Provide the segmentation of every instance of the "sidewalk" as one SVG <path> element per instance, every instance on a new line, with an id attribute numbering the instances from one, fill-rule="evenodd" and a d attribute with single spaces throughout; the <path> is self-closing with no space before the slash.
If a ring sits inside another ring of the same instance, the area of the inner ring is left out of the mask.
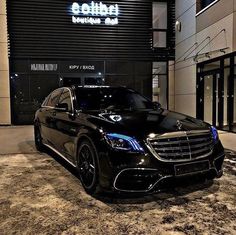
<path id="1" fill-rule="evenodd" d="M 27 153 L 33 153 L 37 152 L 34 145 L 33 128 L 33 126 L 0 126 L 0 155 L 4 154 Z"/>
<path id="2" fill-rule="evenodd" d="M 236 134 L 226 132 L 222 131 L 219 131 L 220 140 L 221 140 L 224 147 L 224 148 L 236 151 Z"/>
<path id="3" fill-rule="evenodd" d="M 0 154 L 4 154 L 25 153 L 33 153 L 37 152 L 34 145 L 33 126 L 11 126 L 3 127 L 5 126 L 0 126 Z M 222 141 L 223 146 L 227 149 L 233 150 L 236 151 L 236 134 L 229 133 L 227 132 L 219 131 L 221 141 Z"/>

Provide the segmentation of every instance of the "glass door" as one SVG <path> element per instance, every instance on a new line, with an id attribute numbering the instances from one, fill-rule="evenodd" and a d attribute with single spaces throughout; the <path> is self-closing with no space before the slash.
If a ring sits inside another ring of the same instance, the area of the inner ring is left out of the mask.
<path id="1" fill-rule="evenodd" d="M 233 87 L 234 89 L 232 97 L 233 101 L 233 106 L 232 104 L 233 108 L 233 120 L 232 131 L 235 132 L 236 132 L 236 76 L 234 76 L 234 80 L 233 83 L 234 81 Z"/>
<path id="2" fill-rule="evenodd" d="M 105 80 L 104 79 L 103 75 L 99 73 L 100 74 L 93 74 L 80 73 L 76 74 L 62 74 L 61 82 L 62 80 L 62 86 L 67 86 L 78 85 L 82 86 L 87 85 L 103 85 Z"/>
<path id="3" fill-rule="evenodd" d="M 218 127 L 222 126 L 222 106 L 221 101 L 222 97 L 221 82 L 220 74 L 218 73 L 212 73 L 214 74 L 209 74 L 204 76 L 204 99 L 203 97 L 204 105 L 203 103 L 204 111 L 204 121 L 205 121 L 213 125 Z"/>
<path id="4" fill-rule="evenodd" d="M 203 105 L 204 109 L 203 116 L 204 121 L 205 121 L 213 125 L 213 109 L 215 106 L 214 104 L 215 100 L 213 97 L 213 93 L 214 89 L 213 85 L 213 79 L 214 79 L 213 75 L 206 75 L 208 76 L 204 76 L 204 97 L 203 101 L 204 101 Z"/>
<path id="5" fill-rule="evenodd" d="M 82 85 L 82 80 L 80 76 L 79 78 L 79 75 L 74 76 L 76 77 L 71 76 L 67 76 L 63 77 L 63 86 L 67 86 L 78 85 Z"/>
<path id="6" fill-rule="evenodd" d="M 197 83 L 197 87 L 196 91 L 197 95 L 197 117 L 211 124 L 216 126 L 220 129 L 225 131 L 229 131 L 236 132 L 236 56 L 233 55 L 228 57 L 210 61 L 211 62 L 205 62 L 198 64 Z"/>
<path id="7" fill-rule="evenodd" d="M 236 132 L 236 77 L 235 75 L 230 79 L 229 86 L 229 94 L 228 98 L 229 102 L 228 104 L 229 114 L 228 113 L 229 119 L 229 131 L 231 131 Z"/>
<path id="8" fill-rule="evenodd" d="M 197 92 L 197 109 L 198 117 L 206 122 L 210 123 L 210 124 L 221 128 L 223 125 L 224 117 L 223 112 L 224 114 L 224 80 L 219 71 L 212 71 L 207 73 L 201 74 L 198 77 Z"/>

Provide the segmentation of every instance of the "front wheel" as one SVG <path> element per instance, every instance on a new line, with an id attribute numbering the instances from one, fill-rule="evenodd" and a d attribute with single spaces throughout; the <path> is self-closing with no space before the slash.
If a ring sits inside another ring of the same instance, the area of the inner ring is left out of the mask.
<path id="1" fill-rule="evenodd" d="M 78 148 L 77 161 L 77 166 L 80 177 L 81 182 L 86 192 L 90 194 L 96 194 L 99 190 L 98 178 L 99 176 L 98 169 L 97 156 L 97 152 L 96 148 L 92 142 L 88 140 L 84 140 L 79 144 Z"/>
<path id="2" fill-rule="evenodd" d="M 37 150 L 42 152 L 44 150 L 44 146 L 42 142 L 42 138 L 39 126 L 34 126 L 34 134 L 35 142 L 35 146 Z"/>

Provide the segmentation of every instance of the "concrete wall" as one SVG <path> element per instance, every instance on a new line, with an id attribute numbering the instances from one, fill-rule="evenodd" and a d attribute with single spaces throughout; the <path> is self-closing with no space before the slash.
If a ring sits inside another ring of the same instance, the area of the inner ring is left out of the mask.
<path id="1" fill-rule="evenodd" d="M 199 47 L 198 51 L 201 50 L 199 54 L 199 55 L 203 55 L 199 57 L 198 62 L 204 61 L 224 55 L 230 53 L 234 51 L 233 40 L 233 13 L 213 24 L 202 30 L 197 33 L 196 38 L 197 42 L 199 43 L 207 37 L 211 38 L 204 43 L 203 43 L 201 47 Z M 209 56 L 211 57 L 209 58 L 208 58 L 203 54 L 208 52 L 210 52 Z M 224 53 L 223 53 L 218 49 L 222 49 L 225 48 Z M 197 22 L 200 16 L 201 18 L 201 15 L 197 17 Z M 212 40 L 211 42 L 209 41 Z"/>
<path id="2" fill-rule="evenodd" d="M 224 55 L 225 54 L 217 50 L 225 48 L 225 52 L 226 54 L 234 51 L 234 43 L 235 45 L 234 38 L 234 10 L 236 2 L 235 0 L 219 0 L 218 2 L 202 13 L 196 17 L 197 38 L 196 39 L 199 44 L 206 36 L 211 38 L 203 44 L 199 49 L 201 50 L 199 54 L 207 53 L 210 52 L 210 58 L 204 57 L 200 58 L 199 61 L 204 61 Z M 212 41 L 209 43 L 210 40 Z"/>
<path id="3" fill-rule="evenodd" d="M 212 6 L 200 14 L 196 16 L 196 0 L 176 0 L 176 20 L 180 21 L 182 25 L 182 29 L 181 32 L 176 32 L 176 52 L 175 75 L 175 111 L 182 112 L 196 117 L 196 67 L 197 63 L 221 56 L 232 52 L 236 50 L 236 11 L 236 0 L 220 0 Z M 224 48 L 224 52 L 219 50 Z"/>
<path id="4" fill-rule="evenodd" d="M 169 110 L 173 110 L 174 112 L 175 108 L 175 73 L 174 68 L 175 70 L 174 61 L 170 61 L 169 63 L 168 70 L 168 81 L 169 79 L 168 84 L 169 82 L 168 87 L 168 92 L 169 96 L 168 103 L 168 108 Z"/>
<path id="5" fill-rule="evenodd" d="M 235 52 L 236 50 L 236 0 L 234 0 L 233 5 L 233 11 L 234 9 L 233 16 L 233 48 Z"/>
<path id="6" fill-rule="evenodd" d="M 222 19 L 233 13 L 234 9 L 234 0 L 219 0 L 218 2 L 202 13 L 197 17 L 197 32 L 199 32 L 208 27 L 216 23 Z"/>
<path id="7" fill-rule="evenodd" d="M 0 3 L 0 125 L 3 124 L 10 124 L 11 122 L 10 109 L 10 96 L 9 77 L 9 65 L 8 54 L 7 33 L 7 27 L 6 6 L 6 0 L 1 0 Z"/>
<path id="8" fill-rule="evenodd" d="M 189 58 L 194 55 L 194 45 L 196 41 L 196 0 L 176 0 L 176 20 L 180 21 L 182 26 L 181 32 L 176 32 L 176 52 L 175 75 L 174 93 L 175 101 L 175 111 L 184 113 L 192 116 L 196 116 L 196 65 L 192 58 Z"/>

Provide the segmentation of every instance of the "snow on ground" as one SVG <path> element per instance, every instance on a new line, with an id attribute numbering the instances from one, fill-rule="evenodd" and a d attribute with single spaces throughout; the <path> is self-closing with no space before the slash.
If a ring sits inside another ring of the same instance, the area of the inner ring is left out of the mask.
<path id="1" fill-rule="evenodd" d="M 232 151 L 227 151 L 227 156 L 224 167 L 225 172 L 223 177 L 210 182 L 175 188 L 169 191 L 146 196 L 132 198 L 128 197 L 114 197 L 114 195 L 104 195 L 97 199 L 90 196 L 85 193 L 74 170 L 61 160 L 57 161 L 58 157 L 38 153 L 5 155 L 0 155 L 0 234 L 97 234 L 150 234 L 218 234 L 236 234 L 236 153 Z"/>

